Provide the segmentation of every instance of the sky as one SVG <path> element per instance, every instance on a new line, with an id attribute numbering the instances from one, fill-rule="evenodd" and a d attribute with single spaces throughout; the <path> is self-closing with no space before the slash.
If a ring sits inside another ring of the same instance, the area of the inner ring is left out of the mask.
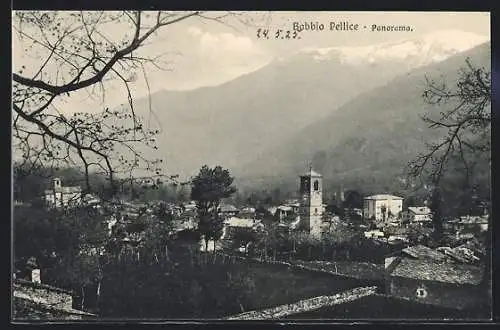
<path id="1" fill-rule="evenodd" d="M 167 27 L 148 40 L 148 44 L 139 50 L 136 54 L 152 56 L 162 55 L 161 60 L 167 63 L 168 71 L 160 70 L 151 66 L 146 68 L 148 80 L 146 85 L 142 73 L 130 72 L 135 79 L 131 86 L 133 98 L 147 97 L 148 93 L 166 89 L 171 90 L 185 90 L 220 84 L 256 70 L 279 58 L 281 58 L 305 48 L 364 46 L 417 38 L 430 33 L 449 33 L 451 39 L 458 34 L 449 31 L 459 31 L 467 32 L 490 38 L 490 13 L 444 12 L 268 12 L 253 12 L 225 17 L 222 23 L 197 17 L 193 17 Z M 70 98 L 60 99 L 56 103 L 61 112 L 90 111 L 100 111 L 106 106 L 112 108 L 126 102 L 127 94 L 122 84 L 113 83 L 107 87 L 104 104 L 102 98 L 91 99 L 86 91 L 72 94 Z M 13 37 L 13 66 L 16 71 L 22 64 L 27 67 L 26 71 L 36 71 L 44 59 L 23 51 L 24 46 Z M 275 39 L 274 35 L 278 29 L 293 31 L 294 22 L 298 24 L 311 23 L 324 24 L 324 31 L 300 31 L 300 39 Z M 409 32 L 370 32 L 371 25 L 407 25 L 413 30 Z M 368 27 L 359 31 L 330 31 L 330 22 L 353 24 Z M 118 37 L 123 33 L 123 26 L 107 26 L 109 34 Z M 269 39 L 257 39 L 258 28 L 269 30 Z M 210 12 L 209 17 L 215 17 L 220 13 Z"/>

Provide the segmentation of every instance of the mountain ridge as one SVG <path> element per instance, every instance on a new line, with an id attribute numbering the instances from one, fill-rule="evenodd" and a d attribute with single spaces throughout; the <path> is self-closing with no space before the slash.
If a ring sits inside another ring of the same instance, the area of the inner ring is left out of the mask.
<path id="1" fill-rule="evenodd" d="M 189 91 L 160 91 L 152 94 L 151 99 L 155 120 L 152 124 L 153 128 L 159 128 L 162 132 L 158 138 L 159 150 L 146 156 L 161 156 L 164 160 L 164 171 L 170 174 L 178 174 L 185 178 L 194 175 L 203 164 L 213 165 L 220 164 L 231 169 L 235 169 L 255 158 L 254 155 L 263 155 L 271 148 L 277 148 L 294 135 L 297 131 L 325 118 L 362 93 L 384 85 L 399 75 L 404 75 L 411 70 L 404 61 L 387 61 L 374 66 L 367 62 L 356 66 L 346 65 L 334 60 L 317 62 L 305 57 L 288 64 L 284 63 L 269 65 L 217 86 L 209 86 Z M 149 110 L 149 98 L 134 100 L 137 115 L 147 119 L 150 115 Z"/>
<path id="2" fill-rule="evenodd" d="M 297 176 L 312 160 L 328 181 L 335 179 L 355 181 L 356 175 L 348 175 L 349 170 L 356 172 L 357 165 L 362 164 L 366 167 L 365 174 L 371 170 L 379 170 L 388 164 L 393 168 L 389 171 L 395 176 L 401 175 L 394 170 L 402 167 L 424 147 L 424 141 L 440 136 L 437 130 L 429 130 L 419 116 L 423 112 L 435 110 L 429 105 L 424 103 L 422 96 L 424 75 L 429 74 L 433 79 L 442 77 L 449 83 L 453 83 L 459 69 L 465 65 L 464 59 L 469 56 L 476 65 L 488 67 L 490 63 L 490 43 L 485 43 L 466 52 L 454 56 L 446 61 L 419 68 L 408 74 L 400 75 L 384 85 L 365 92 L 334 111 L 329 116 L 298 131 L 296 135 L 275 150 L 269 150 L 266 154 L 234 171 L 244 186 L 244 181 L 253 182 L 256 186 L 267 181 L 276 181 L 283 185 L 286 180 L 290 186 Z M 265 163 L 266 167 L 260 169 L 257 163 Z M 279 178 L 275 178 L 273 173 L 279 173 Z M 373 109 L 372 114 L 366 108 Z M 377 153 L 384 154 L 378 158 Z M 366 124 L 371 121 L 371 125 Z"/>

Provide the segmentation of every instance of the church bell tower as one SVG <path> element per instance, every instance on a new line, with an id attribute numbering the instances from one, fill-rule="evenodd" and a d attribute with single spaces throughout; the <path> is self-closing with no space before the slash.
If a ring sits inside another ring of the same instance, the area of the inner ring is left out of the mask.
<path id="1" fill-rule="evenodd" d="M 323 209 L 322 192 L 322 175 L 314 171 L 311 166 L 308 172 L 304 175 L 300 176 L 300 194 L 301 198 L 300 209 L 300 215 L 301 227 L 309 232 L 311 235 L 319 238 L 321 235 L 321 229 Z"/>

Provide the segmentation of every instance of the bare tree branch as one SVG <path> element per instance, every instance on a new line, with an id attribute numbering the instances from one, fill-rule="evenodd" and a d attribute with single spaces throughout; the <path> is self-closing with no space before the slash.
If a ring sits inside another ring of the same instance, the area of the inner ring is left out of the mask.
<path id="1" fill-rule="evenodd" d="M 444 83 L 438 83 L 427 78 L 427 88 L 423 94 L 425 100 L 430 104 L 445 107 L 449 104 L 456 104 L 448 110 L 441 112 L 439 118 L 435 119 L 432 113 L 421 116 L 431 129 L 444 129 L 448 132 L 441 141 L 429 144 L 427 151 L 418 155 L 416 159 L 409 164 L 409 174 L 414 177 L 428 174 L 434 184 L 438 184 L 444 175 L 446 164 L 457 151 L 466 172 L 467 181 L 470 173 L 471 162 L 466 155 L 467 153 L 463 147 L 467 145 L 468 153 L 489 152 L 488 147 L 490 138 L 488 133 L 491 128 L 491 73 L 484 68 L 475 68 L 468 58 L 465 67 L 460 70 L 456 86 L 453 91 Z"/>

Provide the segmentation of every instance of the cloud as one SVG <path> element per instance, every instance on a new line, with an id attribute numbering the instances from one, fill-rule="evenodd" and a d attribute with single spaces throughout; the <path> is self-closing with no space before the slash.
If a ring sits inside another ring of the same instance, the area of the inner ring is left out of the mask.
<path id="1" fill-rule="evenodd" d="M 261 51 L 252 41 L 249 37 L 241 36 L 237 36 L 233 34 L 229 33 L 213 34 L 207 33 L 201 34 L 200 44 L 202 51 L 207 51 L 215 53 L 226 52 L 244 53 L 246 54 L 250 53 L 261 52 Z"/>
<path id="2" fill-rule="evenodd" d="M 198 36 L 202 34 L 202 30 L 197 27 L 189 27 L 187 31 L 190 34 L 194 36 Z"/>
<path id="3" fill-rule="evenodd" d="M 226 32 L 220 33 L 212 33 L 207 31 L 203 31 L 197 27 L 190 27 L 187 31 L 191 36 L 197 40 L 197 45 L 199 53 L 198 55 L 204 62 L 209 61 L 211 65 L 216 65 L 225 66 L 224 70 L 227 71 L 229 66 L 235 65 L 235 69 L 246 71 L 239 74 L 247 73 L 256 69 L 267 63 L 272 58 L 271 54 L 264 50 L 249 37 Z"/>

